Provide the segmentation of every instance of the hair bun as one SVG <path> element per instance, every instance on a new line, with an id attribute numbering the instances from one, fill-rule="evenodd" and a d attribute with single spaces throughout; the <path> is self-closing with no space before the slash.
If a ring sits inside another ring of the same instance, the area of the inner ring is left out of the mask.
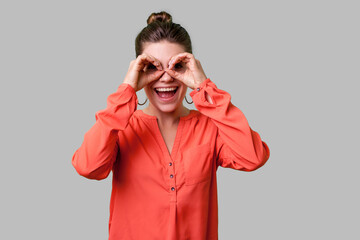
<path id="1" fill-rule="evenodd" d="M 162 11 L 158 13 L 153 13 L 149 16 L 147 20 L 147 24 L 150 24 L 156 21 L 167 23 L 167 22 L 172 23 L 172 16 L 168 13 L 164 11 Z"/>

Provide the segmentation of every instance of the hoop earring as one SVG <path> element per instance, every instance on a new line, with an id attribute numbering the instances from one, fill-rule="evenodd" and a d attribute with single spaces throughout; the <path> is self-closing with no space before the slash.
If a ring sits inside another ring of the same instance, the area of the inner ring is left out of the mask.
<path id="1" fill-rule="evenodd" d="M 189 102 L 186 97 L 186 96 L 185 94 L 185 99 L 188 104 L 192 104 L 193 102 L 194 101 Z"/>
<path id="2" fill-rule="evenodd" d="M 143 103 L 139 103 L 138 101 L 138 105 L 142 105 L 141 106 L 145 104 L 147 102 L 148 98 L 146 98 L 146 99 Z"/>

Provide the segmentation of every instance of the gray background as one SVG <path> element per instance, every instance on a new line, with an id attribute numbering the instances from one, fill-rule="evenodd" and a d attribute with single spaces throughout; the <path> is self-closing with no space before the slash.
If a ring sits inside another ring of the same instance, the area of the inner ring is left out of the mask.
<path id="1" fill-rule="evenodd" d="M 101 181 L 92 181 L 79 176 L 71 165 L 72 155 L 81 144 L 85 133 L 95 122 L 95 112 L 106 107 L 106 97 L 114 92 L 125 76 L 130 61 L 135 57 L 134 40 L 138 32 L 143 28 L 150 13 L 165 10 L 172 14 L 173 20 L 186 28 L 192 38 L 195 57 L 200 60 L 208 77 L 220 88 L 231 93 L 233 103 L 243 111 L 251 126 L 269 146 L 271 151 L 270 159 L 264 167 L 254 172 L 248 173 L 222 168 L 218 169 L 219 211 L 219 239 L 359 239 L 359 166 L 359 89 L 355 81 L 359 81 L 359 5 L 354 1 L 307 1 L 215 1 L 145 1 L 139 2 L 62 0 L 64 1 L 1 1 L 0 5 L 1 131 L 1 195 L 0 214 L 1 224 L 0 239 L 107 239 L 111 177 Z M 138 98 L 145 100 L 142 91 Z"/>

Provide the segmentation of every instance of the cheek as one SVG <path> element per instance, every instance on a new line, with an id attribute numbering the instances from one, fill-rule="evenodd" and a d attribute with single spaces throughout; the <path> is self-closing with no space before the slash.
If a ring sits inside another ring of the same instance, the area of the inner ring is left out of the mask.
<path id="1" fill-rule="evenodd" d="M 187 86 L 183 85 L 182 88 L 180 96 L 183 97 L 186 95 L 187 90 Z"/>
<path id="2" fill-rule="evenodd" d="M 144 87 L 144 90 L 147 96 L 151 95 L 152 93 L 152 87 L 151 89 L 148 85 Z"/>

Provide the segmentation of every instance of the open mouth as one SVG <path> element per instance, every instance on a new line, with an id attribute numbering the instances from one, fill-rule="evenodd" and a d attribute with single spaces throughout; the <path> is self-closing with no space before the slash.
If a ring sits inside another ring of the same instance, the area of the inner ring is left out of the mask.
<path id="1" fill-rule="evenodd" d="M 154 88 L 154 89 L 158 96 L 162 99 L 169 99 L 173 97 L 176 93 L 178 89 L 178 87 L 169 87 L 165 88 Z"/>

